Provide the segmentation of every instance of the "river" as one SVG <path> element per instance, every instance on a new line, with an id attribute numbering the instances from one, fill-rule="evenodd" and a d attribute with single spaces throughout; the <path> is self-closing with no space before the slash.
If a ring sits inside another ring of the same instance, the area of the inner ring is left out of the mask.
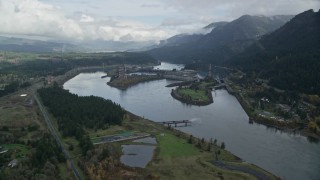
<path id="1" fill-rule="evenodd" d="M 192 106 L 184 104 L 172 98 L 170 94 L 172 88 L 164 87 L 175 81 L 164 80 L 160 80 L 142 83 L 125 90 L 120 90 L 110 87 L 105 83 L 109 81 L 109 78 L 99 78 L 105 73 L 99 72 L 94 73 L 82 73 L 65 83 L 63 87 L 73 93 L 84 96 L 93 95 L 102 97 L 113 101 L 120 104 L 124 108 L 133 113 L 155 121 L 183 120 L 188 119 L 192 121 L 192 126 L 180 128 L 180 130 L 190 133 L 197 137 L 209 139 L 211 138 L 216 139 L 220 142 L 225 142 L 227 149 L 247 162 L 255 164 L 267 170 L 284 179 L 305 179 L 320 180 L 320 143 L 313 143 L 303 136 L 285 133 L 276 129 L 257 124 L 249 124 L 249 118 L 235 97 L 229 94 L 224 90 L 217 90 L 213 92 L 214 103 L 207 106 Z"/>

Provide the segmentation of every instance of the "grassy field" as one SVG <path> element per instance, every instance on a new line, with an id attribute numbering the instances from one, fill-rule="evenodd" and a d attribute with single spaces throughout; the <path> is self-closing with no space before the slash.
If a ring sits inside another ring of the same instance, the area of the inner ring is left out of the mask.
<path id="1" fill-rule="evenodd" d="M 198 148 L 197 148 L 192 144 L 187 143 L 187 141 L 183 139 L 177 137 L 171 134 L 168 133 L 164 134 L 164 133 L 157 136 L 157 139 L 160 150 L 159 154 L 159 158 L 166 158 L 185 157 L 192 156 L 201 154 L 200 153 Z"/>
<path id="2" fill-rule="evenodd" d="M 126 173 L 137 173 L 145 177 L 151 175 L 156 178 L 165 179 L 250 179 L 256 179 L 252 175 L 237 171 L 232 171 L 219 168 L 210 163 L 215 157 L 214 152 L 215 150 L 220 151 L 219 155 L 219 159 L 225 162 L 233 162 L 239 166 L 248 166 L 258 171 L 266 172 L 259 168 L 248 163 L 243 163 L 228 151 L 221 149 L 217 146 L 213 146 L 212 150 L 207 152 L 205 144 L 202 149 L 196 146 L 198 141 L 194 139 L 193 144 L 188 144 L 188 139 L 189 135 L 184 134 L 180 134 L 159 124 L 134 116 L 124 118 L 123 126 L 113 126 L 106 130 L 99 130 L 95 132 L 91 131 L 91 137 L 121 133 L 128 131 L 134 131 L 148 133 L 157 139 L 157 147 L 152 161 L 150 162 L 145 169 L 139 169 L 139 171 L 126 169 Z M 113 144 L 117 146 L 117 151 L 121 151 L 121 144 L 139 144 L 129 141 L 119 142 Z M 275 178 L 272 175 L 268 174 L 271 178 Z M 117 177 L 122 177 L 120 170 L 120 175 Z"/>
<path id="3" fill-rule="evenodd" d="M 110 82 L 108 82 L 108 85 L 121 89 L 125 89 L 129 87 L 137 84 L 143 82 L 155 80 L 161 79 L 160 77 L 156 76 L 150 76 L 140 75 L 138 76 L 129 76 L 125 79 L 116 79 Z"/>
<path id="4" fill-rule="evenodd" d="M 0 133 L 4 133 L 2 128 L 4 127 L 8 128 L 7 134 L 11 134 L 15 138 L 26 142 L 29 140 L 34 140 L 39 137 L 41 137 L 42 133 L 46 130 L 46 126 L 37 105 L 34 101 L 30 91 L 28 90 L 22 90 L 4 97 L 0 97 Z M 22 94 L 28 94 L 24 97 L 19 96 Z M 36 128 L 32 130 L 31 126 Z"/>
<path id="5" fill-rule="evenodd" d="M 30 150 L 28 146 L 20 144 L 6 144 L 4 147 L 9 150 L 15 151 L 14 155 L 16 159 L 22 158 L 27 155 L 27 154 L 29 151 Z"/>
<path id="6" fill-rule="evenodd" d="M 181 88 L 183 89 L 178 89 L 178 91 L 177 91 L 179 95 L 185 97 L 183 96 L 188 96 L 192 99 L 190 100 L 201 101 L 209 101 L 209 97 L 206 95 L 206 91 L 204 90 L 195 90 L 187 88 Z"/>
<path id="7" fill-rule="evenodd" d="M 68 171 L 68 170 L 65 163 L 60 163 L 57 165 L 59 170 L 60 176 L 61 178 L 65 180 L 66 179 L 69 177 L 71 177 L 73 176 L 69 174 L 72 172 Z"/>

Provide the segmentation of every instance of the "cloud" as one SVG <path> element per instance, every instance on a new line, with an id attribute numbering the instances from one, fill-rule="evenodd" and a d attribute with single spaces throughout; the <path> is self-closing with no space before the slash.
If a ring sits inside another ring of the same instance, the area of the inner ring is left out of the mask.
<path id="1" fill-rule="evenodd" d="M 15 34 L 40 35 L 46 35 L 46 36 L 66 38 L 81 37 L 83 34 L 81 27 L 74 21 L 65 17 L 63 13 L 56 8 L 56 7 L 33 0 L 12 0 L 10 1 L 0 0 L 1 4 L 0 9 L 0 22 L 1 26 L 0 33 Z"/>
<path id="2" fill-rule="evenodd" d="M 142 4 L 141 7 L 148 8 L 159 8 L 162 6 L 159 4 Z"/>
<path id="3" fill-rule="evenodd" d="M 194 23 L 194 21 L 190 19 L 176 18 L 168 18 L 164 20 L 161 24 L 161 26 L 176 26 L 189 25 L 193 23 Z"/>
<path id="4" fill-rule="evenodd" d="M 80 22 L 82 22 L 89 23 L 94 22 L 94 18 L 90 16 L 85 14 L 81 14 L 81 17 Z"/>
<path id="5" fill-rule="evenodd" d="M 165 6 L 176 9 L 182 13 L 193 14 L 200 16 L 210 16 L 218 20 L 227 20 L 234 19 L 240 16 L 245 14 L 256 15 L 264 15 L 268 16 L 272 15 L 287 14 L 294 15 L 302 12 L 306 10 L 314 8 L 317 11 L 320 7 L 320 0 L 270 0 L 266 1 L 256 0 L 201 0 L 164 0 Z"/>
<path id="6" fill-rule="evenodd" d="M 104 40 L 125 41 L 140 41 L 159 40 L 164 39 L 179 33 L 198 33 L 197 30 L 210 23 L 217 21 L 227 20 L 229 21 L 235 19 L 244 14 L 259 15 L 296 14 L 312 8 L 319 10 L 320 6 L 320 0 L 270 0 L 266 1 L 256 0 L 152 0 L 122 0 L 112 1 L 90 0 L 15 0 L 0 0 L 0 34 L 12 34 L 42 36 L 61 39 L 76 40 L 95 40 L 100 39 Z"/>
<path id="7" fill-rule="evenodd" d="M 36 0 L 0 0 L 0 25 L 1 23 L 0 33 L 5 34 L 31 35 L 36 36 L 44 36 L 63 39 L 76 40 L 94 40 L 98 39 L 118 41 L 139 41 L 158 40 L 166 38 L 168 35 L 165 31 L 153 28 L 141 23 L 112 17 L 101 19 L 92 17 L 92 16 L 79 11 L 74 13 L 74 15 L 67 17 L 61 9 L 61 8 Z"/>

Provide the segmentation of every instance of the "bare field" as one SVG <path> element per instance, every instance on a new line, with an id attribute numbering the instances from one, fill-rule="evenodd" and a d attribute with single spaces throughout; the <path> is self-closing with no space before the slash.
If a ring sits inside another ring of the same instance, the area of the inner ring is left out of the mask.
<path id="1" fill-rule="evenodd" d="M 46 126 L 45 126 L 43 118 L 39 110 L 37 105 L 28 91 L 22 90 L 4 97 L 0 98 L 0 131 L 6 131 L 11 134 L 15 136 L 20 138 L 20 140 L 27 140 L 36 138 L 46 130 Z M 21 94 L 27 94 L 25 97 L 21 96 Z"/>

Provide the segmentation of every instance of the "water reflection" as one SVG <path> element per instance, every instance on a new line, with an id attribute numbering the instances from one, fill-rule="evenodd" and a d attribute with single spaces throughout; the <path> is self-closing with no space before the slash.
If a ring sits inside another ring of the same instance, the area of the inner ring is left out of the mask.
<path id="1" fill-rule="evenodd" d="M 221 142 L 225 142 L 227 149 L 236 155 L 249 162 L 262 167 L 283 178 L 290 179 L 319 179 L 320 175 L 320 143 L 313 143 L 316 142 L 298 134 L 283 133 L 283 131 L 261 125 L 255 123 L 249 124 L 249 118 L 235 97 L 229 94 L 224 90 L 215 90 L 214 103 L 203 107 L 187 105 L 172 98 L 170 94 L 172 88 L 164 87 L 173 82 L 166 80 L 159 80 L 139 84 L 128 89 L 123 93 L 117 89 L 109 87 L 106 83 L 110 78 L 101 79 L 102 73 L 96 73 L 94 74 L 81 74 L 72 79 L 64 84 L 64 88 L 79 95 L 94 95 L 112 100 L 131 112 L 149 119 L 156 121 L 180 120 L 187 119 L 192 121 L 192 125 L 188 127 L 178 128 L 185 132 L 190 133 L 197 137 L 209 139 L 217 139 Z"/>
<path id="2" fill-rule="evenodd" d="M 319 139 L 309 136 L 307 138 L 309 142 L 314 143 L 319 143 Z"/>
<path id="3" fill-rule="evenodd" d="M 124 154 L 121 156 L 120 161 L 124 164 L 131 167 L 138 167 L 143 168 L 152 160 L 154 149 L 155 151 L 156 146 L 140 145 L 122 145 L 123 151 Z"/>

